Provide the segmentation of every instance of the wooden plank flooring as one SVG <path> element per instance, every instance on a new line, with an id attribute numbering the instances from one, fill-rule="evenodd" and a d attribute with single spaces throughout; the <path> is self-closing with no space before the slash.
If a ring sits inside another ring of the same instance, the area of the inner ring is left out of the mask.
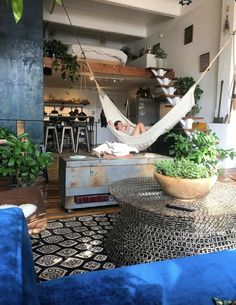
<path id="1" fill-rule="evenodd" d="M 70 217 L 90 215 L 100 214 L 115 213 L 119 212 L 120 210 L 119 206 L 113 206 L 83 209 L 74 210 L 72 213 L 68 213 L 61 205 L 59 198 L 58 170 L 59 158 L 59 154 L 54 153 L 54 161 L 52 165 L 48 169 L 49 178 L 49 182 L 47 185 L 44 178 L 40 176 L 38 183 L 42 188 L 44 193 L 44 198 L 47 209 L 48 219 L 57 219 Z M 231 184 L 236 186 L 236 168 L 233 169 L 223 170 L 218 180 L 227 183 Z M 0 191 L 3 190 L 9 189 L 10 180 L 5 178 L 0 178 Z"/>

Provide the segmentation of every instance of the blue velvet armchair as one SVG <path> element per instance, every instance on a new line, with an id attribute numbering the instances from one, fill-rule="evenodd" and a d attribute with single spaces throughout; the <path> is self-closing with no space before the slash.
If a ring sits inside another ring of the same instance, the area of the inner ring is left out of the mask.
<path id="1" fill-rule="evenodd" d="M 163 305 L 205 305 L 214 304 L 212 298 L 216 297 L 224 299 L 236 299 L 236 250 L 223 251 L 216 253 L 199 255 L 195 256 L 118 268 L 110 270 L 89 272 L 85 274 L 75 275 L 40 283 L 37 281 L 34 269 L 31 247 L 26 222 L 20 209 L 13 208 L 0 211 L 0 253 L 1 257 L 0 266 L 0 305 L 79 305 L 83 304 L 90 305 Z"/>

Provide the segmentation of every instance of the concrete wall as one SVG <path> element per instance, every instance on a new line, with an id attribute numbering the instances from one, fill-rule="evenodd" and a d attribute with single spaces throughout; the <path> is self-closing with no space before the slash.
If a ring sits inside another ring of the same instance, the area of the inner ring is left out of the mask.
<path id="1" fill-rule="evenodd" d="M 209 0 L 207 1 L 203 1 L 201 5 L 194 10 L 189 10 L 189 12 L 174 20 L 162 23 L 156 30 L 155 34 L 146 39 L 140 40 L 130 44 L 130 48 L 138 50 L 149 45 L 154 45 L 158 43 L 168 52 L 167 62 L 167 66 L 174 69 L 177 77 L 184 76 L 192 76 L 196 81 L 201 75 L 199 68 L 199 56 L 210 51 L 210 60 L 214 57 L 219 50 L 220 42 L 221 18 L 221 0 Z M 204 91 L 200 103 L 202 108 L 200 116 L 203 116 L 206 122 L 212 122 L 215 112 L 217 93 L 218 62 L 217 62 L 202 81 L 200 86 Z M 194 25 L 193 36 L 193 42 L 186 45 L 184 45 L 184 29 L 190 25 Z M 151 32 L 154 32 L 153 27 Z"/>
<path id="2" fill-rule="evenodd" d="M 10 128 L 15 132 L 16 120 L 25 120 L 26 128 L 34 140 L 41 141 L 43 136 L 43 94 L 42 49 L 42 0 L 24 0 L 24 12 L 22 20 L 17 24 L 15 24 L 10 7 L 10 2 L 7 6 L 7 1 L 0 1 L 0 93 L 0 126 Z"/>

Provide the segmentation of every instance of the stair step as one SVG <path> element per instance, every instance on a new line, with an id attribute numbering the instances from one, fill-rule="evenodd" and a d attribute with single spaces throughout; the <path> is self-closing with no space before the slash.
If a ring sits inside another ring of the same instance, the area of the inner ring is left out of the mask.
<path id="1" fill-rule="evenodd" d="M 172 94 L 173 95 L 169 94 L 161 94 L 160 97 L 167 97 L 171 98 L 178 97 L 182 98 L 184 96 L 180 95 L 176 95 Z"/>
<path id="2" fill-rule="evenodd" d="M 161 69 L 167 72 L 172 72 L 173 70 L 174 69 L 166 68 L 153 67 L 149 67 L 145 69 L 148 70 L 160 70 Z"/>
<path id="3" fill-rule="evenodd" d="M 176 86 L 169 84 L 171 85 L 155 85 L 155 87 L 161 87 L 168 88 L 173 87 L 177 89 L 180 88 Z"/>

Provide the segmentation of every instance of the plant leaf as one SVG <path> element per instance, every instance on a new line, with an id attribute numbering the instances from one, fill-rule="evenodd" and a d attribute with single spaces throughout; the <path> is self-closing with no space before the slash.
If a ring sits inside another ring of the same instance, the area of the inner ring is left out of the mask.
<path id="1" fill-rule="evenodd" d="M 11 4 L 12 10 L 14 17 L 16 23 L 18 23 L 20 20 L 23 14 L 23 0 L 11 0 Z"/>
<path id="2" fill-rule="evenodd" d="M 55 0 L 57 4 L 62 5 L 62 0 Z"/>

